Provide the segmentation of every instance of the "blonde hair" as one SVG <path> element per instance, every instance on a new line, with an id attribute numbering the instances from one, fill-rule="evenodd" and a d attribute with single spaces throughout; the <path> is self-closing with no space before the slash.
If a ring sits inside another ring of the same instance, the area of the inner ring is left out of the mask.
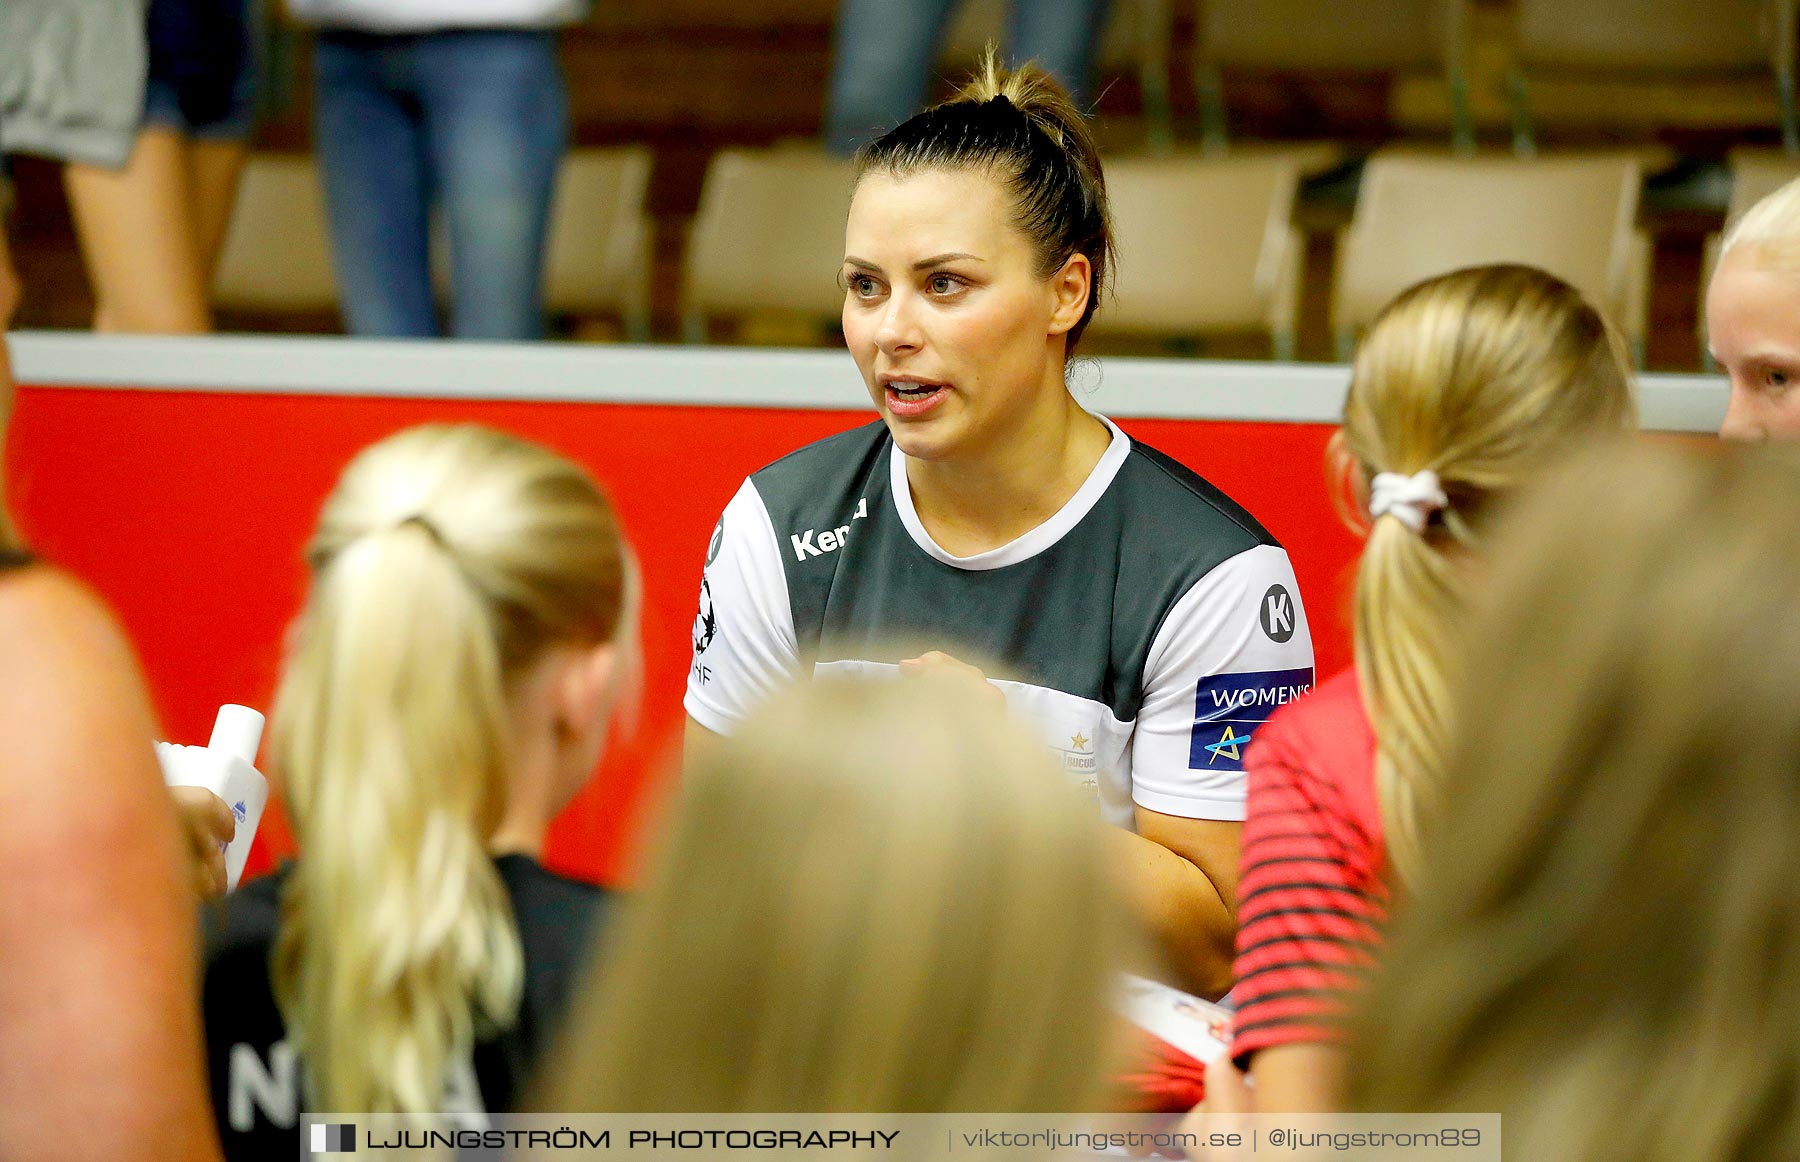
<path id="1" fill-rule="evenodd" d="M 1107 1055 L 1104 995 L 1127 938 L 1102 858 L 1100 822 L 1036 740 L 964 691 L 911 681 L 806 684 L 768 703 L 733 736 L 695 758 L 647 887 L 609 938 L 598 977 L 576 1007 L 544 1107 L 555 1110 L 765 1112 L 1082 1110 Z"/>
<path id="2" fill-rule="evenodd" d="M 288 1028 L 307 1064 L 318 1108 L 350 1112 L 425 1112 L 437 1109 L 447 1066 L 481 1034 L 513 1022 L 522 990 L 522 953 L 507 894 L 484 846 L 506 803 L 511 681 L 552 643 L 612 641 L 627 619 L 628 560 L 612 508 L 587 474 L 568 460 L 516 438 L 476 426 L 427 426 L 404 431 L 365 450 L 352 461 L 325 506 L 306 556 L 314 579 L 279 688 L 273 718 L 273 753 L 302 854 L 286 887 L 272 972 Z"/>
<path id="3" fill-rule="evenodd" d="M 1006 183 L 1014 201 L 1015 223 L 1036 249 L 1038 275 L 1048 279 L 1077 252 L 1088 259 L 1091 271 L 1089 294 L 1082 316 L 1067 334 L 1066 351 L 1072 351 L 1096 310 L 1108 282 L 1113 246 L 1110 212 L 1098 146 L 1090 125 L 1060 83 L 1032 62 L 1010 71 L 1002 65 L 996 46 L 990 42 L 975 76 L 950 100 L 914 116 L 859 151 L 855 165 L 856 181 L 872 170 L 903 176 L 923 169 L 990 171 Z"/>
<path id="4" fill-rule="evenodd" d="M 1616 334 L 1574 288 L 1547 273 L 1530 267 L 1502 265 L 1466 269 L 1428 280 L 1404 292 L 1380 314 L 1357 352 L 1338 447 L 1372 481 L 1378 473 L 1436 473 L 1449 503 L 1416 535 L 1396 516 L 1373 520 L 1359 564 L 1353 618 L 1356 666 L 1378 742 L 1377 785 L 1390 864 L 1407 881 L 1416 863 L 1418 818 L 1433 809 L 1442 772 L 1447 718 L 1447 669 L 1465 603 L 1467 580 L 1459 552 L 1477 547 L 1489 499 L 1512 491 L 1542 469 L 1552 453 L 1579 436 L 1628 430 L 1636 421 L 1627 360 Z"/>
<path id="5" fill-rule="evenodd" d="M 1800 179 L 1794 179 L 1761 199 L 1728 228 L 1720 248 L 1719 262 L 1739 246 L 1755 250 L 1759 265 L 1785 274 L 1800 275 Z"/>
<path id="6" fill-rule="evenodd" d="M 1800 880 L 1800 547 L 1800 465 L 1782 450 L 1644 447 L 1590 457 L 1550 479 L 1496 548 L 1495 606 L 1481 622 L 1460 704 L 1481 709 L 1459 721 L 1447 810 L 1426 837 L 1426 872 L 1362 1014 L 1356 1106 L 1381 1111 L 1500 1111 L 1509 1155 L 1541 1162 L 1742 1162 L 1800 1156 L 1800 1040 L 1800 915 L 1793 886 Z"/>

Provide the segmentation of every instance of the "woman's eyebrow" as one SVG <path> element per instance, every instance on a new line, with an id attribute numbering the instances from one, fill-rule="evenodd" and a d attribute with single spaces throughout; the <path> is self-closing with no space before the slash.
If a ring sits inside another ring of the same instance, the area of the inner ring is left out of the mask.
<path id="1" fill-rule="evenodd" d="M 913 264 L 913 269 L 917 271 L 926 269 L 944 263 L 957 260 L 964 260 L 978 262 L 984 262 L 985 260 L 976 255 L 964 252 L 949 252 L 921 260 Z"/>
<path id="2" fill-rule="evenodd" d="M 921 271 L 945 263 L 958 260 L 985 263 L 985 259 L 967 252 L 948 252 L 917 261 L 912 266 L 913 271 Z M 843 264 L 878 273 L 881 269 L 880 265 L 853 255 L 846 255 Z"/>

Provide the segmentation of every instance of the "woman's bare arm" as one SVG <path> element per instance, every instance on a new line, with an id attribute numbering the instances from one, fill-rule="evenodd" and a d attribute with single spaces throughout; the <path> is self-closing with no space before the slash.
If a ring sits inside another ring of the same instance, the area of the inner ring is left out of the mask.
<path id="1" fill-rule="evenodd" d="M 218 1148 L 207 1097 L 197 992 L 195 901 L 175 815 L 150 748 L 156 727 L 129 647 L 102 605 L 71 578 L 35 566 L 0 581 L 0 855 L 0 1152 L 10 1159 L 216 1159 Z"/>

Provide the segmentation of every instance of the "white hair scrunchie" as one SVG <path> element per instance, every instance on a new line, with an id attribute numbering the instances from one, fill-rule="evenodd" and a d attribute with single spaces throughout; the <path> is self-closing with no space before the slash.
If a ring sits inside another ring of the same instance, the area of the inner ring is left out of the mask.
<path id="1" fill-rule="evenodd" d="M 1413 475 L 1386 472 L 1378 473 L 1372 480 L 1369 507 L 1371 520 L 1378 519 L 1384 515 L 1393 515 L 1415 534 L 1422 532 L 1432 513 L 1447 507 L 1448 499 L 1435 472 L 1423 470 Z"/>

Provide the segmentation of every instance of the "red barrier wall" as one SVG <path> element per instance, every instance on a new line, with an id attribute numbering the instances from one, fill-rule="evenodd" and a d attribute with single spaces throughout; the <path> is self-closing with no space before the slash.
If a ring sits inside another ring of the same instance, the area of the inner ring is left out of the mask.
<path id="1" fill-rule="evenodd" d="M 634 818 L 682 715 L 680 707 L 701 562 L 716 517 L 745 475 L 797 446 L 866 421 L 864 413 L 634 405 L 218 394 L 213 392 L 47 389 L 23 387 L 10 434 L 9 476 L 14 509 L 33 547 L 91 583 L 120 614 L 138 649 L 170 739 L 204 743 L 218 704 L 233 700 L 266 709 L 273 689 L 283 628 L 298 607 L 304 581 L 301 550 L 324 496 L 354 451 L 394 431 L 420 422 L 480 422 L 544 443 L 587 465 L 611 493 L 642 559 L 647 591 L 644 625 L 647 676 L 643 727 L 636 740 L 613 748 L 598 777 L 553 829 L 547 862 L 570 874 L 610 882 L 623 876 Z M 1326 502 L 1322 466 L 1328 426 L 1172 420 L 1120 420 L 1122 428 L 1201 472 L 1255 513 L 1290 550 L 1312 624 L 1321 676 L 1348 663 L 1346 588 L 1357 545 Z M 293 846 L 284 822 L 274 813 L 266 820 L 248 870 L 256 873 Z"/>

